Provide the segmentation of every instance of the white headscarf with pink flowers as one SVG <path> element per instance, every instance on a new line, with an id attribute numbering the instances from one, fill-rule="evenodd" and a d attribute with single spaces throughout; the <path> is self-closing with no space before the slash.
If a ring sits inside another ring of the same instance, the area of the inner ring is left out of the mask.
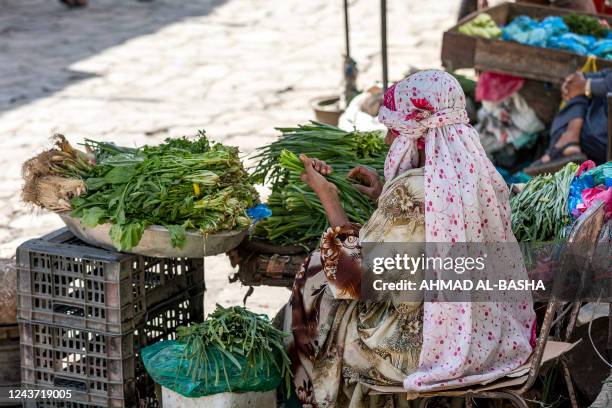
<path id="1" fill-rule="evenodd" d="M 418 165 L 418 144 L 425 146 L 424 181 L 426 242 L 483 242 L 488 243 L 517 242 L 510 228 L 509 189 L 490 161 L 481 145 L 478 134 L 468 123 L 464 94 L 457 80 L 445 72 L 434 70 L 417 72 L 387 90 L 384 103 L 379 112 L 378 119 L 397 135 L 390 148 L 385 165 L 385 177 L 388 181 Z M 424 306 L 423 341 L 418 371 L 405 379 L 404 385 L 407 390 L 422 391 L 491 381 L 517 368 L 527 360 L 532 351 L 535 317 L 532 304 L 517 302 L 506 303 L 426 302 Z"/>

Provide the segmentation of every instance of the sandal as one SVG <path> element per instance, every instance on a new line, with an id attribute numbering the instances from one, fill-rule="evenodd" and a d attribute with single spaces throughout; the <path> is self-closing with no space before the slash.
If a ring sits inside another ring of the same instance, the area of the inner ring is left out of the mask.
<path id="1" fill-rule="evenodd" d="M 85 7 L 87 4 L 87 0 L 60 0 L 60 2 L 64 4 L 66 6 L 72 8 L 81 7 Z"/>
<path id="2" fill-rule="evenodd" d="M 531 176 L 538 175 L 544 173 L 554 173 L 563 167 L 568 163 L 572 162 L 580 164 L 588 159 L 585 154 L 581 152 L 576 153 L 566 156 L 563 154 L 568 147 L 575 146 L 579 147 L 579 143 L 575 142 L 570 142 L 560 147 L 552 146 L 546 151 L 550 158 L 549 162 L 543 163 L 540 158 L 534 162 L 528 167 L 524 169 L 525 173 Z"/>

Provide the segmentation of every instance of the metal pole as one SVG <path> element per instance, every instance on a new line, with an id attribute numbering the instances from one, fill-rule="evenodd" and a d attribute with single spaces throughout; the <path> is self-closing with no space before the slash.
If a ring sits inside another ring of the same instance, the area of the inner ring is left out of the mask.
<path id="1" fill-rule="evenodd" d="M 381 0 L 381 46 L 382 68 L 382 82 L 383 90 L 386 91 L 388 82 L 388 71 L 387 48 L 387 21 L 386 0 Z"/>
<path id="2" fill-rule="evenodd" d="M 344 18 L 345 34 L 346 56 L 348 58 L 350 58 L 350 42 L 349 29 L 348 0 L 344 0 Z"/>

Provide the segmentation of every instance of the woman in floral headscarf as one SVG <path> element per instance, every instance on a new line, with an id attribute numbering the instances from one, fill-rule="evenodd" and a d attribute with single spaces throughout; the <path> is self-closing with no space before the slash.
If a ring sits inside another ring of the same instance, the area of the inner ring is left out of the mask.
<path id="1" fill-rule="evenodd" d="M 369 396 L 361 384 L 402 385 L 408 391 L 423 391 L 489 381 L 500 377 L 524 363 L 532 351 L 534 320 L 532 305 L 525 303 L 472 303 L 420 302 L 414 303 L 358 301 L 361 282 L 361 243 L 368 242 L 516 242 L 510 228 L 508 189 L 484 152 L 477 133 L 468 123 L 463 91 L 452 75 L 435 70 L 417 72 L 388 89 L 378 119 L 390 129 L 385 140 L 390 146 L 384 169 L 385 183 L 382 187 L 377 174 L 362 167 L 354 169 L 348 176 L 363 182 L 357 188 L 378 202 L 378 208 L 363 227 L 349 223 L 340 203 L 335 187 L 323 177 L 332 170 L 323 162 L 302 156 L 306 171 L 301 177 L 318 195 L 327 213 L 331 228 L 322 236 L 321 249 L 310 255 L 295 280 L 290 304 L 292 313 L 294 383 L 298 397 L 304 406 L 321 407 L 361 407 L 386 403 L 391 396 Z"/>

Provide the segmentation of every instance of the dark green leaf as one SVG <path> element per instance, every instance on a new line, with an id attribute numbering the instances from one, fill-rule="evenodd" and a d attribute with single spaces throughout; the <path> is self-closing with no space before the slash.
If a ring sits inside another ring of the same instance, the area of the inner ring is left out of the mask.
<path id="1" fill-rule="evenodd" d="M 103 178 L 99 178 L 93 177 L 95 178 L 89 178 L 85 180 L 85 184 L 88 191 L 92 191 L 97 190 L 103 187 L 106 183 L 106 182 Z"/>
<path id="2" fill-rule="evenodd" d="M 83 209 L 81 218 L 81 222 L 84 226 L 92 228 L 101 223 L 107 216 L 107 214 L 105 210 L 99 207 L 94 207 L 88 208 Z"/>
<path id="3" fill-rule="evenodd" d="M 136 166 L 125 166 L 123 167 L 114 167 L 108 172 L 104 176 L 104 181 L 109 184 L 121 184 L 129 182 L 136 174 L 137 172 Z"/>
<path id="4" fill-rule="evenodd" d="M 183 248 L 186 243 L 186 230 L 184 226 L 180 225 L 166 225 L 165 227 L 167 228 L 170 234 L 170 240 L 173 247 Z"/>
<path id="5" fill-rule="evenodd" d="M 138 245 L 144 231 L 144 224 L 134 222 L 126 225 L 112 224 L 110 231 L 110 236 L 116 248 L 121 251 L 128 251 Z"/>
<path id="6" fill-rule="evenodd" d="M 140 153 L 121 153 L 104 158 L 99 164 L 103 166 L 123 167 L 129 166 L 134 167 L 138 164 L 144 161 L 145 157 Z"/>

